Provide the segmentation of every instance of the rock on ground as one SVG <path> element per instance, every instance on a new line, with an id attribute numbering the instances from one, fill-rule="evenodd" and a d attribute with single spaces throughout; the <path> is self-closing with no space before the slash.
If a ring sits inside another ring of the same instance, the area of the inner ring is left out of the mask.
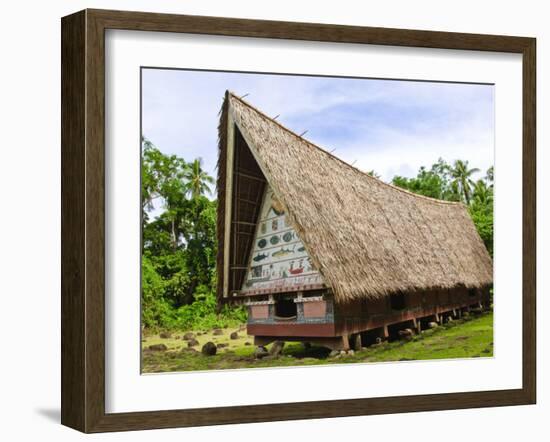
<path id="1" fill-rule="evenodd" d="M 260 359 L 265 357 L 269 355 L 269 353 L 265 347 L 263 346 L 259 346 L 255 349 L 254 356 L 258 359 Z"/>
<path id="2" fill-rule="evenodd" d="M 223 330 L 219 328 L 217 328 L 213 330 L 213 335 L 221 335 L 223 334 Z"/>
<path id="3" fill-rule="evenodd" d="M 161 332 L 160 334 L 160 338 L 164 339 L 168 339 L 171 338 L 171 333 L 167 332 Z"/>
<path id="4" fill-rule="evenodd" d="M 212 342 L 206 342 L 208 343 L 204 344 L 201 351 L 202 353 L 203 354 L 207 356 L 212 356 L 216 354 L 217 349 L 216 345 Z"/>
<path id="5" fill-rule="evenodd" d="M 167 350 L 167 346 L 164 344 L 155 344 L 149 346 L 149 350 L 154 351 L 165 351 Z"/>
<path id="6" fill-rule="evenodd" d="M 411 340 L 413 337 L 414 333 L 412 329 L 408 328 L 401 330 L 398 331 L 398 335 L 399 335 L 401 339 L 407 340 Z"/>
<path id="7" fill-rule="evenodd" d="M 199 343 L 196 339 L 192 339 L 188 341 L 188 347 L 192 347 L 200 344 Z"/>
<path id="8" fill-rule="evenodd" d="M 279 356 L 282 351 L 285 344 L 284 341 L 275 341 L 272 345 L 269 351 L 269 355 L 274 356 Z"/>
<path id="9" fill-rule="evenodd" d="M 183 334 L 183 339 L 186 340 L 196 339 L 195 338 L 195 334 L 191 332 L 190 332 Z"/>
<path id="10" fill-rule="evenodd" d="M 239 338 L 238 332 L 235 331 L 230 334 L 230 339 L 235 340 Z"/>

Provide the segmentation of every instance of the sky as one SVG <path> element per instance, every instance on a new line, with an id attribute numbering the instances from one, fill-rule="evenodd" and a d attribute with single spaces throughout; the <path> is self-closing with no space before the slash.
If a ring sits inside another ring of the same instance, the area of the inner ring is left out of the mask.
<path id="1" fill-rule="evenodd" d="M 366 172 L 374 169 L 384 181 L 390 182 L 394 175 L 414 177 L 421 166 L 429 167 L 440 158 L 452 163 L 456 159 L 468 160 L 470 167 L 476 167 L 483 171 L 474 178 L 481 178 L 494 162 L 494 86 L 488 85 L 323 77 L 153 69 L 147 68 L 142 70 L 142 133 L 165 154 L 175 154 L 190 162 L 197 157 L 202 157 L 204 169 L 212 176 L 216 176 L 218 115 L 226 89 L 240 96 L 247 95 L 244 99 L 270 116 L 280 115 L 277 120 L 298 134 L 308 130 L 303 137 L 328 150 L 333 150 L 334 155 Z"/>

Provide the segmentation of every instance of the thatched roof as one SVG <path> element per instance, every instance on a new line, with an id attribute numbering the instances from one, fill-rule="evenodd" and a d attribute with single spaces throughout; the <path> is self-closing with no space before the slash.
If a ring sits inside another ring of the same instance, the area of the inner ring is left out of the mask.
<path id="1" fill-rule="evenodd" d="M 355 168 L 294 133 L 233 94 L 227 92 L 222 111 L 220 126 L 220 158 L 218 183 L 220 203 L 219 222 L 223 224 L 225 197 L 227 141 L 226 130 L 229 116 L 234 120 L 237 131 L 245 141 L 261 172 L 284 207 L 289 221 L 301 238 L 312 261 L 322 274 L 326 283 L 332 290 L 337 301 L 344 301 L 362 297 L 381 297 L 392 293 L 460 287 L 477 288 L 492 284 L 492 261 L 463 203 L 448 202 L 417 195 L 383 182 Z M 220 250 L 224 247 L 223 229 L 218 229 L 220 237 Z M 218 263 L 222 270 L 224 263 L 222 251 Z"/>

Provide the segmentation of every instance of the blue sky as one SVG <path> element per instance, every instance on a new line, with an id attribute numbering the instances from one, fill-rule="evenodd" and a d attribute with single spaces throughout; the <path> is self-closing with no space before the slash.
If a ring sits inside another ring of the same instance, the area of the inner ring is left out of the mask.
<path id="1" fill-rule="evenodd" d="M 441 157 L 450 162 L 458 158 L 468 160 L 471 167 L 477 167 L 484 171 L 494 163 L 494 87 L 489 85 L 458 84 L 385 80 L 335 78 L 152 69 L 143 69 L 142 74 L 142 131 L 163 153 L 179 155 L 188 161 L 201 156 L 207 173 L 216 176 L 217 134 L 218 114 L 225 91 L 229 89 L 238 95 L 250 94 L 244 99 L 271 116 L 280 115 L 278 121 L 297 133 L 308 131 L 305 138 L 329 150 L 342 159 L 365 171 L 374 170 L 387 182 L 396 174 L 410 177 L 415 176 L 420 166 L 429 166 Z"/>

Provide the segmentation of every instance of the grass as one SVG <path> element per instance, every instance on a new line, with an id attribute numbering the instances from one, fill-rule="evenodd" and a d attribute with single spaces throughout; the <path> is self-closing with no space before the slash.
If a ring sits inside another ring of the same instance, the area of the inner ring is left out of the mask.
<path id="1" fill-rule="evenodd" d="M 162 338 L 158 335 L 145 336 L 142 343 L 142 372 L 149 373 L 180 371 L 232 369 L 244 368 L 294 366 L 395 361 L 446 359 L 493 356 L 493 314 L 490 312 L 447 324 L 415 336 L 409 341 L 400 341 L 388 342 L 366 348 L 353 354 L 339 357 L 329 357 L 330 350 L 315 346 L 306 349 L 301 343 L 287 342 L 280 357 L 272 358 L 254 359 L 255 348 L 252 337 L 246 336 L 246 329 L 236 328 L 222 329 L 223 335 L 214 335 L 213 330 L 193 331 L 200 344 L 194 347 L 196 351 L 188 349 L 186 341 L 181 339 L 184 333 L 175 334 L 170 338 Z M 229 345 L 224 348 L 219 348 L 215 356 L 206 356 L 201 354 L 202 345 L 208 341 Z M 161 343 L 167 346 L 167 351 L 149 351 L 148 346 Z M 236 330 L 239 336 L 236 340 L 230 339 L 230 334 Z"/>

